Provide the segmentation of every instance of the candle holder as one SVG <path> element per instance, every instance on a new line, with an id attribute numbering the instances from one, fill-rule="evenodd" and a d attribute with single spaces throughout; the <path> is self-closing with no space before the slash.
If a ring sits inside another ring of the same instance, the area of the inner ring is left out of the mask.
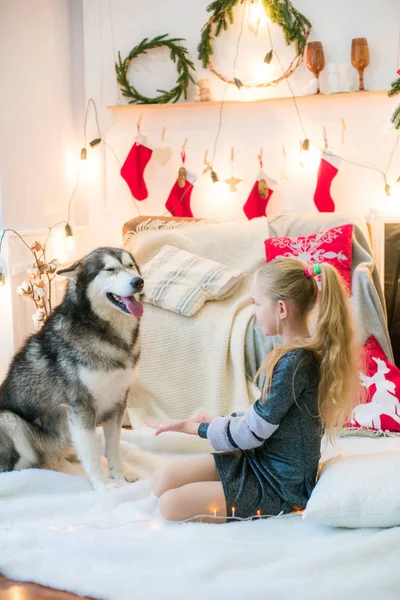
<path id="1" fill-rule="evenodd" d="M 358 70 L 359 78 L 359 91 L 365 91 L 364 84 L 364 71 L 366 67 L 370 64 L 370 57 L 368 43 L 366 38 L 356 38 L 352 40 L 351 53 L 351 62 L 353 67 Z"/>
<path id="2" fill-rule="evenodd" d="M 306 64 L 309 70 L 312 72 L 318 83 L 316 94 L 320 94 L 319 77 L 319 73 L 323 70 L 325 65 L 325 61 L 322 43 L 318 41 L 314 42 L 308 42 L 306 49 Z"/>

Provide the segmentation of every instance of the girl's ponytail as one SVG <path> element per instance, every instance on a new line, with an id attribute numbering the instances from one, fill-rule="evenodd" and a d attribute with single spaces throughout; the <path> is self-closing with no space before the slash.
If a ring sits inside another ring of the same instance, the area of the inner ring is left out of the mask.
<path id="1" fill-rule="evenodd" d="M 319 394 L 319 409 L 321 418 L 325 424 L 326 434 L 332 439 L 335 428 L 342 428 L 352 408 L 359 400 L 360 390 L 358 355 L 348 297 L 345 287 L 336 269 L 329 264 L 324 263 L 319 265 L 322 273 L 322 288 L 319 300 L 319 311 L 315 334 L 310 345 L 321 355 L 321 364 Z"/>

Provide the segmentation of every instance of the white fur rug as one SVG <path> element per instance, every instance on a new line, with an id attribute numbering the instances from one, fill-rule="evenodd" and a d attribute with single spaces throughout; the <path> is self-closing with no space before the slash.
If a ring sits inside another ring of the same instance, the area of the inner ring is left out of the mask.
<path id="1" fill-rule="evenodd" d="M 85 477 L 66 473 L 34 470 L 0 474 L 0 571 L 9 578 L 35 582 L 104 600 L 177 600 L 189 598 L 193 600 L 242 600 L 247 597 L 253 600 L 314 600 L 399 599 L 400 528 L 381 530 L 344 530 L 309 524 L 297 516 L 222 525 L 192 524 L 166 524 L 159 519 L 156 504 L 151 498 L 147 478 L 156 467 L 181 457 L 186 451 L 199 452 L 207 449 L 206 441 L 173 433 L 154 439 L 153 432 L 123 432 L 122 448 L 125 461 L 136 468 L 143 480 L 103 494 L 93 492 Z M 345 438 L 340 444 L 347 452 L 386 451 L 399 444 L 399 440 L 387 439 Z M 79 473 L 79 466 L 68 469 Z"/>

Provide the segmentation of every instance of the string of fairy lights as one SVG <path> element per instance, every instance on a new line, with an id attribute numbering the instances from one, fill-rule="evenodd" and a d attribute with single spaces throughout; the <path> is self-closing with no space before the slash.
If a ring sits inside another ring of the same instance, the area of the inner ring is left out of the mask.
<path id="1" fill-rule="evenodd" d="M 18 231 L 12 228 L 6 228 L 1 231 L 0 240 L 0 256 L 5 236 L 9 233 L 18 237 L 32 255 L 34 264 L 36 264 L 45 257 L 48 242 L 53 230 L 64 224 L 65 242 L 65 247 L 69 252 L 75 248 L 75 241 L 73 228 L 71 224 L 71 214 L 72 204 L 80 184 L 80 168 L 78 168 L 75 184 L 67 204 L 67 215 L 66 220 L 61 220 L 48 227 L 48 234 L 42 246 L 42 253 L 38 256 L 33 248 Z M 97 107 L 93 98 L 89 98 L 86 106 L 83 130 L 83 134 L 84 144 L 80 152 L 80 161 L 87 161 L 88 149 L 94 149 L 102 143 L 109 148 L 120 167 L 120 162 L 112 147 L 107 143 L 102 134 L 100 126 Z M 88 142 L 88 122 L 89 110 L 92 105 L 93 108 L 97 132 L 96 137 Z M 0 264 L 0 286 L 6 286 L 6 278 L 2 267 Z M 140 212 L 135 199 L 134 200 L 137 211 Z"/>
<path id="2" fill-rule="evenodd" d="M 84 137 L 84 144 L 80 152 L 80 159 L 83 161 L 87 160 L 88 150 L 93 149 L 102 144 L 109 149 L 120 168 L 121 162 L 113 149 L 103 136 L 101 131 L 96 104 L 93 98 L 89 98 L 86 108 L 83 131 Z M 255 18 L 251 19 L 251 10 L 257 7 L 257 2 L 252 1 L 243 3 L 243 9 L 232 70 L 232 77 L 237 88 L 241 89 L 240 81 L 236 76 L 236 66 L 239 55 L 239 49 L 246 16 L 249 27 L 250 20 L 256 36 L 260 27 L 261 17 L 260 10 L 256 10 Z M 211 161 L 207 161 L 207 151 L 204 160 L 204 167 L 202 173 L 193 181 L 193 185 L 209 171 L 213 184 L 220 181 L 215 165 L 215 158 L 219 139 L 223 124 L 223 111 L 225 104 L 226 93 L 231 83 L 227 83 L 223 92 L 220 105 L 217 129 L 212 147 Z M 71 209 L 73 200 L 80 184 L 80 175 L 78 170 L 76 182 L 67 205 L 67 218 L 56 223 L 48 228 L 48 234 L 44 246 L 45 250 L 52 231 L 54 228 L 64 225 L 65 237 L 65 246 L 67 250 L 72 250 L 75 244 L 73 229 L 71 223 Z M 317 143 L 309 137 L 294 93 L 288 76 L 285 78 L 302 132 L 302 138 L 300 142 L 300 165 L 304 166 L 302 159 L 303 153 L 309 152 L 311 144 L 322 156 L 324 149 Z M 367 165 L 357 161 L 349 159 L 335 153 L 342 161 L 348 164 L 380 173 L 383 179 L 384 189 L 387 196 L 391 195 L 392 187 L 388 180 L 388 175 L 400 140 L 400 136 L 397 134 L 387 165 L 384 170 L 372 165 Z M 269 20 L 266 19 L 269 47 L 265 55 L 264 62 L 269 65 L 275 58 L 282 72 L 285 73 L 285 69 L 273 43 Z M 89 110 L 92 105 L 93 108 L 97 132 L 95 137 L 88 142 L 87 130 Z M 1 231 L 0 242 L 0 254 L 5 234 L 10 233 L 17 235 L 29 250 L 32 250 L 19 232 L 14 229 L 8 228 Z M 115 55 L 115 42 L 111 6 L 109 3 L 111 33 L 113 41 L 113 51 Z M 5 274 L 0 264 L 0 285 L 5 285 Z M 140 217 L 141 212 L 135 198 L 132 197 L 137 212 Z M 400 33 L 399 36 L 399 46 L 397 62 L 400 63 Z M 180 203 L 184 198 L 185 194 L 189 192 L 189 187 L 180 198 Z M 285 146 L 283 147 L 283 155 L 286 160 Z M 345 127 L 342 119 L 343 127 L 343 136 Z M 394 183 L 400 183 L 400 178 Z M 262 14 L 266 16 L 263 9 Z"/>
<path id="3" fill-rule="evenodd" d="M 302 133 L 302 139 L 300 139 L 300 154 L 299 165 L 304 168 L 303 156 L 310 151 L 311 146 L 317 150 L 321 159 L 325 150 L 328 146 L 325 127 L 323 128 L 325 144 L 325 149 L 320 147 L 318 143 L 310 138 L 303 120 L 295 94 L 291 85 L 289 77 L 283 77 L 289 90 Z M 209 171 L 212 183 L 218 183 L 220 179 L 215 164 L 215 158 L 219 139 L 223 123 L 223 110 L 226 102 L 225 98 L 231 82 L 229 81 L 224 88 L 220 104 L 217 129 L 212 149 L 212 156 L 210 161 L 207 160 L 207 150 L 205 154 L 203 172 L 194 180 L 193 185 L 199 181 Z M 247 19 L 249 23 L 251 8 L 256 8 L 253 22 L 254 34 L 257 36 L 261 21 L 261 13 L 265 18 L 265 11 L 257 5 L 256 0 L 244 3 L 238 38 L 237 40 L 232 72 L 232 79 L 239 90 L 243 87 L 240 80 L 236 76 L 236 66 L 239 54 L 239 46 L 243 31 L 243 27 L 246 16 L 246 11 L 248 7 Z M 400 141 L 400 135 L 397 135 L 391 151 L 387 165 L 384 170 L 372 165 L 368 165 L 345 157 L 335 152 L 335 156 L 347 164 L 379 173 L 382 177 L 384 190 L 387 197 L 391 196 L 393 183 L 389 183 L 388 176 L 397 149 Z M 270 48 L 265 54 L 264 63 L 270 65 L 275 56 L 283 75 L 286 72 L 278 53 L 274 47 L 269 20 L 266 19 L 267 30 Z M 399 32 L 397 64 L 400 67 L 400 30 Z M 342 118 L 342 144 L 343 146 L 346 124 Z M 180 203 L 189 191 L 189 188 L 181 194 Z M 286 163 L 286 151 L 283 145 L 283 156 Z M 394 184 L 400 184 L 400 175 L 394 182 Z M 168 214 L 167 210 L 163 216 Z M 284 173 L 282 178 L 286 178 Z"/>
<path id="4" fill-rule="evenodd" d="M 137 515 L 135 519 L 124 522 L 116 525 L 106 526 L 95 525 L 94 523 L 87 523 L 83 522 L 65 526 L 51 525 L 45 529 L 56 532 L 66 532 L 71 533 L 76 532 L 78 527 L 84 527 L 99 530 L 106 530 L 121 529 L 130 525 L 148 523 L 150 524 L 150 529 L 156 530 L 160 528 L 162 524 L 181 524 L 198 522 L 211 524 L 231 522 L 247 522 L 270 519 L 275 520 L 295 518 L 301 516 L 303 510 L 294 510 L 289 513 L 280 512 L 274 515 L 266 514 L 262 514 L 261 510 L 257 510 L 255 515 L 248 517 L 243 517 L 237 516 L 235 506 L 231 510 L 231 515 L 218 515 L 215 507 L 211 506 L 208 513 L 202 513 L 183 519 L 172 521 L 155 517 L 150 517 Z M 0 531 L 9 531 L 14 528 L 11 522 L 8 527 L 1 528 Z"/>
<path id="5" fill-rule="evenodd" d="M 324 150 L 315 142 L 311 140 L 307 132 L 289 77 L 285 78 L 295 109 L 298 120 L 302 131 L 303 137 L 300 141 L 300 160 L 299 164 L 303 167 L 302 160 L 302 153 L 310 151 L 310 145 L 316 148 L 322 156 Z M 348 159 L 335 153 L 336 156 L 346 163 L 380 173 L 383 179 L 385 192 L 388 197 L 392 192 L 392 188 L 388 181 L 387 175 L 390 169 L 400 140 L 400 136 L 396 134 L 396 139 L 390 155 L 386 169 L 384 170 L 374 166 L 364 164 L 354 160 Z M 230 83 L 228 83 L 223 93 L 220 106 L 218 127 L 213 149 L 210 174 L 213 184 L 219 181 L 218 174 L 213 166 L 218 139 L 222 128 L 222 118 L 226 92 L 229 87 Z M 285 69 L 279 56 L 274 46 L 270 28 L 270 23 L 267 18 L 266 21 L 270 48 L 266 54 L 264 60 L 265 64 L 270 64 L 275 56 L 282 73 L 285 73 Z M 235 73 L 235 69 L 239 51 L 239 43 L 243 30 L 243 22 L 245 17 L 246 3 L 244 7 L 239 36 L 236 48 L 236 53 L 233 66 L 233 78 L 236 84 L 236 87 L 240 90 L 242 86 L 236 83 Z M 400 66 L 400 30 L 399 33 L 399 38 L 397 64 Z M 260 17 L 258 12 L 258 19 L 255 36 L 257 34 L 260 23 Z M 400 184 L 400 175 L 395 182 Z M 345 125 L 342 119 L 343 128 L 345 129 Z M 286 154 L 284 149 L 284 156 Z"/>

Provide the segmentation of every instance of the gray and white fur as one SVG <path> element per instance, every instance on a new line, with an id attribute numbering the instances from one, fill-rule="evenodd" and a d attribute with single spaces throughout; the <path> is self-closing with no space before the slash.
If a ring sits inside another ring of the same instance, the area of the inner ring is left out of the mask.
<path id="1" fill-rule="evenodd" d="M 32 467 L 47 468 L 60 460 L 73 447 L 95 490 L 105 490 L 109 485 L 101 470 L 99 452 L 96 435 L 96 426 L 102 423 L 105 437 L 105 451 L 112 480 L 135 481 L 135 475 L 126 473 L 120 457 L 120 429 L 126 405 L 127 392 L 134 380 L 140 353 L 139 328 L 143 310 L 140 299 L 144 283 L 132 254 L 116 248 L 98 248 L 70 267 L 58 272 L 69 278 L 66 294 L 62 302 L 49 317 L 40 331 L 29 337 L 23 347 L 15 356 L 0 390 L 0 472 L 16 470 Z"/>

